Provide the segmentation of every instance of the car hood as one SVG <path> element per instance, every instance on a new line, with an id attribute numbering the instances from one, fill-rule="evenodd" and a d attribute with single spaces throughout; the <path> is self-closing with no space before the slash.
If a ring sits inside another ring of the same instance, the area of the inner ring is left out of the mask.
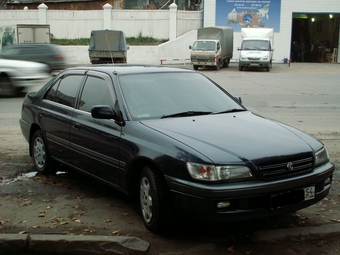
<path id="1" fill-rule="evenodd" d="M 155 120 L 142 121 L 143 124 L 188 146 L 202 154 L 216 164 L 231 163 L 237 163 L 258 160 L 265 158 L 282 157 L 304 153 L 312 153 L 316 150 L 321 149 L 323 145 L 319 141 L 304 133 L 281 123 L 258 116 L 248 111 L 243 112 L 192 117 L 174 118 Z"/>

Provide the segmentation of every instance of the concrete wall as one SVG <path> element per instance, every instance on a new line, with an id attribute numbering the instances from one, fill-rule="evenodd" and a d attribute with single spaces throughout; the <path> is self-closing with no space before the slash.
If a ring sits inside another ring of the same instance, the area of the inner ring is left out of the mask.
<path id="1" fill-rule="evenodd" d="M 108 5 L 103 6 L 103 10 L 80 11 L 60 10 L 48 10 L 48 5 L 40 4 L 38 10 L 0 10 L 0 26 L 20 24 L 49 24 L 51 32 L 55 38 L 61 39 L 65 38 L 70 39 L 89 38 L 91 30 L 110 29 L 124 31 L 126 37 L 137 37 L 140 35 L 162 40 L 169 40 L 170 28 L 174 31 L 174 36 L 178 37 L 190 31 L 200 28 L 202 25 L 202 11 L 182 11 L 178 10 L 175 4 L 174 19 L 170 20 L 170 10 L 120 10 L 112 9 L 112 6 Z"/>
<path id="2" fill-rule="evenodd" d="M 161 59 L 163 64 L 182 63 L 189 63 L 190 53 L 189 46 L 196 40 L 197 36 L 197 30 L 194 30 L 187 33 L 186 34 L 168 42 L 157 46 L 129 46 L 129 50 L 127 52 L 127 60 L 128 64 L 144 64 L 157 65 L 161 64 Z M 66 61 L 68 65 L 86 65 L 90 64 L 88 52 L 88 46 L 59 46 L 66 57 Z"/>

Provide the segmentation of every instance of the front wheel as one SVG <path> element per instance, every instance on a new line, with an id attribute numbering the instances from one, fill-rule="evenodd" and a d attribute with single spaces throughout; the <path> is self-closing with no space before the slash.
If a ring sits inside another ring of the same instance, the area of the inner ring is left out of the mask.
<path id="1" fill-rule="evenodd" d="M 164 230 L 166 223 L 169 218 L 169 213 L 168 204 L 170 203 L 169 199 L 166 199 L 166 188 L 164 187 L 164 183 L 154 170 L 152 170 L 148 167 L 144 167 L 141 173 L 140 178 L 140 188 L 139 190 L 140 206 L 144 224 L 149 231 L 156 233 L 162 232 Z"/>
<path id="2" fill-rule="evenodd" d="M 238 68 L 239 66 L 239 71 L 243 71 L 243 67 L 239 64 L 239 65 Z"/>
<path id="3" fill-rule="evenodd" d="M 19 89 L 12 84 L 11 79 L 7 76 L 2 75 L 1 77 L 0 75 L 0 96 L 3 97 L 12 97 L 17 95 L 19 91 Z"/>
<path id="4" fill-rule="evenodd" d="M 196 70 L 198 70 L 199 66 L 198 68 L 198 65 L 193 65 L 193 69 Z"/>
<path id="5" fill-rule="evenodd" d="M 219 61 L 216 63 L 216 68 L 215 66 L 216 70 L 220 70 L 222 65 L 221 64 Z"/>
<path id="6" fill-rule="evenodd" d="M 44 174 L 48 174 L 55 173 L 55 166 L 54 166 L 51 158 L 48 152 L 46 144 L 42 133 L 41 130 L 38 130 L 34 133 L 31 144 L 31 149 L 33 161 L 35 167 L 39 173 Z"/>

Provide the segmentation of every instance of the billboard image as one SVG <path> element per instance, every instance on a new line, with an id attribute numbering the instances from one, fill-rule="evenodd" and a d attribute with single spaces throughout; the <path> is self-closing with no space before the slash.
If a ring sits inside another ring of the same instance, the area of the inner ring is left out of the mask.
<path id="1" fill-rule="evenodd" d="M 280 20 L 281 4 L 281 0 L 216 0 L 216 26 L 228 26 L 233 27 L 234 31 L 239 32 L 242 27 L 259 27 L 274 28 L 275 33 L 280 31 Z"/>

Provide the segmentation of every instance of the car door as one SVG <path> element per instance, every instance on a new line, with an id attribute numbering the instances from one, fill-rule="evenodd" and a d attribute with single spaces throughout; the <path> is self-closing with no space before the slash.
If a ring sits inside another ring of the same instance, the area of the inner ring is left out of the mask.
<path id="1" fill-rule="evenodd" d="M 120 166 L 119 151 L 121 131 L 121 127 L 113 120 L 99 119 L 94 119 L 91 115 L 91 108 L 95 105 L 109 105 L 113 107 L 116 101 L 115 94 L 110 76 L 102 73 L 89 72 L 80 95 L 80 99 L 78 105 L 73 114 L 71 129 L 71 146 L 74 152 L 74 156 L 72 164 L 91 175 L 106 181 L 114 185 L 119 185 L 119 172 Z"/>
<path id="2" fill-rule="evenodd" d="M 46 138 L 49 152 L 52 157 L 64 162 L 69 162 L 72 155 L 70 145 L 70 129 L 72 116 L 76 102 L 77 95 L 85 77 L 84 72 L 80 72 L 76 73 L 67 73 L 63 76 L 57 79 L 53 85 L 45 95 L 40 105 L 41 107 L 39 113 L 39 122 L 42 130 Z"/>

